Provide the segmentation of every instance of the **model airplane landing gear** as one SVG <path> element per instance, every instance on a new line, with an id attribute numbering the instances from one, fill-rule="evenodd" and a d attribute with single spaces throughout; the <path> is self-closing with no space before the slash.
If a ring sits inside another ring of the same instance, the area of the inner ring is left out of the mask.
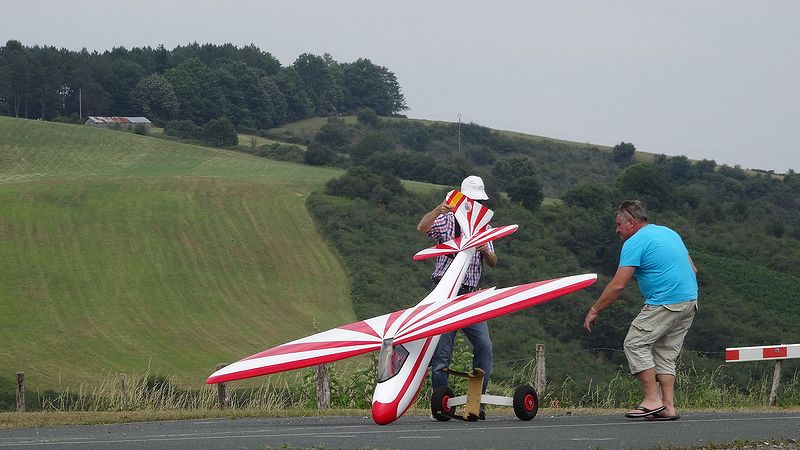
<path id="1" fill-rule="evenodd" d="M 434 418 L 440 421 L 447 421 L 454 419 L 469 421 L 477 421 L 481 418 L 480 404 L 487 404 L 505 406 L 512 406 L 516 415 L 520 420 L 528 421 L 534 418 L 538 411 L 539 405 L 539 396 L 533 387 L 526 385 L 519 386 L 515 391 L 513 397 L 509 397 L 481 394 L 484 375 L 483 369 L 476 369 L 471 373 L 461 372 L 445 369 L 450 375 L 468 378 L 467 395 L 456 396 L 450 388 L 446 386 L 434 388 L 431 398 L 431 411 Z M 463 415 L 457 415 L 455 408 L 460 405 L 465 405 Z"/>

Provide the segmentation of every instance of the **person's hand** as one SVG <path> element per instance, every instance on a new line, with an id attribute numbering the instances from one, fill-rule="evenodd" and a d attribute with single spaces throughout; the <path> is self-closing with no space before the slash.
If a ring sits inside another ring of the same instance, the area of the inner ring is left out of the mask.
<path id="1" fill-rule="evenodd" d="M 591 327 L 597 324 L 599 316 L 599 312 L 593 307 L 591 307 L 584 320 L 583 327 L 587 333 L 591 334 Z"/>
<path id="2" fill-rule="evenodd" d="M 436 211 L 438 215 L 443 215 L 453 211 L 453 207 L 449 205 L 448 205 L 446 201 L 443 201 L 442 203 L 437 206 L 434 210 Z"/>
<path id="3" fill-rule="evenodd" d="M 483 252 L 487 250 L 488 250 L 488 243 L 484 243 L 476 247 L 476 250 L 479 252 Z"/>

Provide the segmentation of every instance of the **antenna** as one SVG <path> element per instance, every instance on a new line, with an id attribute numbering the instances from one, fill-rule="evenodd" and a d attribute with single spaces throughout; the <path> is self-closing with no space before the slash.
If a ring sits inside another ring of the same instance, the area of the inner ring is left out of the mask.
<path id="1" fill-rule="evenodd" d="M 460 155 L 461 153 L 461 113 L 457 113 L 458 123 L 458 151 Z"/>

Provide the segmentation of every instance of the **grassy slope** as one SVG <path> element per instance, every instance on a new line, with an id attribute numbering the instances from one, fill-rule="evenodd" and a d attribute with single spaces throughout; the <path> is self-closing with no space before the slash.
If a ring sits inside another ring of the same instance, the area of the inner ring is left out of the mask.
<path id="1" fill-rule="evenodd" d="M 207 176 L 258 179 L 280 184 L 294 184 L 308 188 L 320 185 L 341 171 L 273 161 L 229 151 L 182 144 L 133 134 L 99 129 L 88 131 L 84 128 L 69 125 L 0 117 L 0 182 L 27 181 L 46 178 L 120 177 Z"/>
<path id="2" fill-rule="evenodd" d="M 270 131 L 276 134 L 287 133 L 290 135 L 297 136 L 307 139 L 312 139 L 322 126 L 328 122 L 328 118 L 318 117 L 314 117 L 306 119 L 282 125 L 282 126 L 271 129 Z M 357 122 L 356 116 L 345 116 L 340 119 L 349 124 L 353 124 Z"/>
<path id="3" fill-rule="evenodd" d="M 57 383 L 90 384 L 104 377 L 103 371 L 143 371 L 148 368 L 190 384 L 200 384 L 217 362 L 230 361 L 310 332 L 316 319 L 323 330 L 354 319 L 345 273 L 337 256 L 324 244 L 304 206 L 305 196 L 338 171 L 277 162 L 228 151 L 191 146 L 118 132 L 0 117 L 0 260 L 0 366 L 10 374 L 21 369 L 33 386 L 49 387 Z"/>

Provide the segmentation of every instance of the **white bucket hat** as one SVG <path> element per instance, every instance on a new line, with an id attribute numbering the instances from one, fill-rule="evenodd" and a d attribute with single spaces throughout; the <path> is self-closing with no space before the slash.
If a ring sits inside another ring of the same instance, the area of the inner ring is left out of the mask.
<path id="1" fill-rule="evenodd" d="M 487 194 L 485 193 L 483 180 L 477 176 L 471 175 L 464 179 L 462 182 L 460 191 L 469 198 L 475 200 L 488 200 Z"/>

